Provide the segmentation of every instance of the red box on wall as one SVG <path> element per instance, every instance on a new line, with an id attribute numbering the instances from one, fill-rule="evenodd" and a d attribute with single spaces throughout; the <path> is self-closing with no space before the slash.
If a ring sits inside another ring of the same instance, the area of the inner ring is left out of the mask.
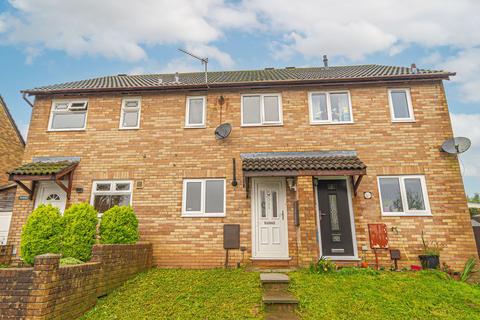
<path id="1" fill-rule="evenodd" d="M 386 224 L 368 224 L 370 243 L 371 250 L 372 249 L 388 249 L 388 239 L 387 228 Z"/>

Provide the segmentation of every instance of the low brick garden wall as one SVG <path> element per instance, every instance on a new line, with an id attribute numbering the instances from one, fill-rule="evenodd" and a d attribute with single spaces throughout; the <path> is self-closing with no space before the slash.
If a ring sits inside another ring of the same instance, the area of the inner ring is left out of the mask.
<path id="1" fill-rule="evenodd" d="M 94 245 L 91 262 L 83 264 L 66 266 L 59 266 L 60 255 L 54 254 L 36 256 L 33 268 L 0 268 L 0 319 L 74 319 L 79 317 L 95 305 L 97 298 L 110 292 L 135 274 L 151 268 L 152 264 L 152 246 L 149 242 L 130 245 Z"/>

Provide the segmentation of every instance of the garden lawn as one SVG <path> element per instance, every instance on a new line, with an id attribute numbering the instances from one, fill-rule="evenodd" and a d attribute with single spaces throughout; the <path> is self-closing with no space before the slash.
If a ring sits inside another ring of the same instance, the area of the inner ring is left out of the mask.
<path id="1" fill-rule="evenodd" d="M 290 290 L 300 299 L 300 308 L 299 313 L 302 319 L 444 319 L 480 319 L 480 286 L 467 284 L 447 279 L 444 273 L 436 272 L 383 272 L 379 274 L 369 274 L 365 272 L 349 274 L 353 272 L 345 269 L 346 273 L 322 274 L 313 274 L 306 271 L 290 272 L 291 283 Z"/>
<path id="2" fill-rule="evenodd" d="M 86 314 L 82 319 L 92 320 L 97 319 L 196 319 L 263 319 L 263 312 L 261 306 L 261 289 L 258 273 L 246 272 L 242 270 L 226 270 L 220 269 L 202 270 L 154 269 L 137 276 L 107 296 L 99 300 L 95 308 Z"/>

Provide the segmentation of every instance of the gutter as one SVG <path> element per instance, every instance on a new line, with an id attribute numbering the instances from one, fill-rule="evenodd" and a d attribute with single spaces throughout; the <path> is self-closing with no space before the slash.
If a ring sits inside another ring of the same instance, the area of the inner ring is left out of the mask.
<path id="1" fill-rule="evenodd" d="M 351 78 L 339 79 L 294 80 L 270 81 L 226 83 L 210 83 L 208 86 L 204 84 L 184 85 L 170 85 L 146 87 L 134 87 L 96 88 L 76 89 L 36 90 L 34 89 L 21 91 L 26 101 L 31 105 L 30 101 L 27 100 L 26 95 L 71 94 L 93 93 L 124 92 L 131 92 L 167 91 L 190 90 L 227 89 L 252 89 L 259 88 L 282 87 L 286 86 L 291 87 L 295 87 L 311 85 L 326 85 L 331 86 L 364 83 L 378 83 L 393 82 L 416 81 L 443 80 L 449 80 L 450 76 L 454 76 L 457 74 L 451 71 L 450 73 L 434 74 L 416 74 L 400 76 Z"/>

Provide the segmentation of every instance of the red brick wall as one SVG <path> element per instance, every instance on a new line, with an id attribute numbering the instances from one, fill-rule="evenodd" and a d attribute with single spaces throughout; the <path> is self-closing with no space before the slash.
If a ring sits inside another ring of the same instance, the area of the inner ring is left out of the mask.
<path id="1" fill-rule="evenodd" d="M 132 245 L 94 245 L 92 262 L 79 265 L 59 266 L 60 255 L 50 254 L 36 256 L 33 268 L 0 268 L 0 295 L 3 299 L 0 303 L 0 318 L 17 319 L 76 319 L 95 305 L 97 297 L 104 295 L 120 285 L 130 277 L 151 267 L 152 255 L 152 246 L 146 242 Z"/>
<path id="2" fill-rule="evenodd" d="M 282 93 L 284 125 L 268 127 L 240 127 L 240 96 L 244 91 L 208 91 L 207 129 L 184 129 L 186 96 L 198 93 L 187 92 L 142 94 L 141 128 L 137 130 L 118 130 L 122 94 L 89 95 L 88 123 L 85 131 L 63 132 L 46 132 L 53 96 L 38 97 L 35 102 L 24 161 L 40 156 L 77 156 L 82 158 L 74 176 L 73 187 L 83 187 L 84 193 L 72 192 L 71 202 L 90 201 L 92 181 L 104 179 L 143 180 L 144 187 L 133 191 L 133 206 L 139 218 L 142 239 L 154 243 L 154 263 L 161 267 L 220 267 L 224 264 L 223 235 L 223 223 L 236 223 L 241 225 L 241 245 L 247 247 L 244 263 L 249 261 L 251 249 L 251 199 L 247 198 L 241 173 L 237 171 L 238 187 L 232 187 L 232 158 L 236 158 L 240 168 L 240 152 L 355 150 L 368 167 L 368 174 L 361 183 L 358 196 L 353 199 L 353 204 L 359 252 L 362 245 L 368 244 L 367 223 L 386 223 L 389 228 L 397 227 L 398 235 L 391 234 L 391 245 L 402 250 L 402 262 L 406 265 L 416 262 L 421 248 L 420 236 L 423 229 L 429 239 L 444 242 L 446 246 L 442 253 L 442 260 L 460 269 L 465 260 L 476 252 L 459 166 L 456 157 L 439 152 L 442 142 L 453 135 L 442 82 L 412 82 L 397 84 L 360 85 L 332 88 L 320 87 L 262 90 Z M 432 212 L 432 217 L 382 217 L 378 197 L 377 176 L 384 174 L 425 174 Z M 183 178 L 226 177 L 226 218 L 181 218 L 182 186 Z M 308 91 L 350 89 L 354 123 L 338 125 L 309 125 Z M 288 190 L 289 249 L 294 261 L 315 259 L 312 247 L 315 213 L 313 189 L 308 190 L 309 183 L 302 178 L 301 189 L 307 193 L 298 195 L 304 216 L 297 234 L 292 217 L 292 202 L 297 196 Z M 410 87 L 416 123 L 392 123 L 386 89 L 396 87 Z M 21 227 L 32 208 L 32 202 L 16 198 L 9 242 L 18 247 Z M 220 107 L 216 102 L 219 95 L 223 95 L 226 102 L 221 110 L 222 122 L 229 122 L 234 127 L 231 135 L 223 141 L 214 140 L 214 129 L 220 122 Z M 230 260 L 233 265 L 242 258 L 239 251 L 232 250 Z M 371 191 L 374 197 L 368 201 L 362 197 L 364 191 Z M 297 246 L 302 250 L 304 257 L 298 258 Z M 307 243 L 308 248 L 299 247 Z"/>

